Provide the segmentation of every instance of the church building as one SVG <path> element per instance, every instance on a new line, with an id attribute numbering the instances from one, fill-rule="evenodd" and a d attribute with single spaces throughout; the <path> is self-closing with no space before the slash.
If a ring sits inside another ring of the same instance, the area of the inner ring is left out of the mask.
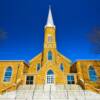
<path id="1" fill-rule="evenodd" d="M 71 60 L 64 56 L 57 50 L 56 39 L 56 27 L 53 21 L 52 12 L 51 13 L 51 8 L 49 7 L 47 22 L 44 28 L 44 38 L 43 51 L 40 53 L 35 57 L 28 62 L 30 63 L 27 63 L 23 60 L 1 60 L 0 63 L 0 93 L 8 92 L 10 91 L 17 90 L 18 87 L 22 85 L 60 85 L 58 84 L 65 85 L 73 85 L 77 84 L 81 86 L 83 89 L 93 91 L 97 93 L 100 93 L 100 61 L 98 60 L 79 60 L 73 64 Z"/>

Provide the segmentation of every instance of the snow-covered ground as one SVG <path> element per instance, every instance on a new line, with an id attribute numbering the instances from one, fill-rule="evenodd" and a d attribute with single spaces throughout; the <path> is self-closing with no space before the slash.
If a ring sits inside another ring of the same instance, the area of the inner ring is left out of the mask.
<path id="1" fill-rule="evenodd" d="M 86 91 L 82 90 L 82 88 L 78 85 L 22 85 L 24 86 L 20 86 L 16 91 L 6 93 L 2 95 L 0 95 L 0 100 L 100 100 L 100 94 L 96 94 L 96 93 L 90 91 Z"/>

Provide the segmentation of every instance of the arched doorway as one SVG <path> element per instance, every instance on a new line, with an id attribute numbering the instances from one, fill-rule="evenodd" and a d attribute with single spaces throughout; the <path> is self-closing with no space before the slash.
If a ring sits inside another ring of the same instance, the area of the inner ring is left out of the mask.
<path id="1" fill-rule="evenodd" d="M 47 74 L 46 75 L 46 83 L 49 84 L 54 84 L 54 72 L 52 70 L 48 70 Z"/>

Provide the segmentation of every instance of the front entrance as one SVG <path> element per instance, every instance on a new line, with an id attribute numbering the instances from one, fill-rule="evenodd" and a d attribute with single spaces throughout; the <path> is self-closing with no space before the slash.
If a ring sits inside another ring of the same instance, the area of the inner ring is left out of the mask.
<path id="1" fill-rule="evenodd" d="M 46 79 L 46 83 L 49 84 L 54 84 L 54 74 L 52 70 L 50 70 L 47 72 Z"/>
<path id="2" fill-rule="evenodd" d="M 26 76 L 26 85 L 32 85 L 34 80 L 34 76 Z"/>

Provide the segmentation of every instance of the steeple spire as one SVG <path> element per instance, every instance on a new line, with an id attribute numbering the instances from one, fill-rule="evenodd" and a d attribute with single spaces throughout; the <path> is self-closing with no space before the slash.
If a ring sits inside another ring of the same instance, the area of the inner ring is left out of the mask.
<path id="1" fill-rule="evenodd" d="M 49 6 L 49 10 L 47 22 L 45 26 L 45 28 L 48 27 L 54 27 L 55 29 L 55 26 L 53 20 L 51 9 L 51 6 Z"/>

